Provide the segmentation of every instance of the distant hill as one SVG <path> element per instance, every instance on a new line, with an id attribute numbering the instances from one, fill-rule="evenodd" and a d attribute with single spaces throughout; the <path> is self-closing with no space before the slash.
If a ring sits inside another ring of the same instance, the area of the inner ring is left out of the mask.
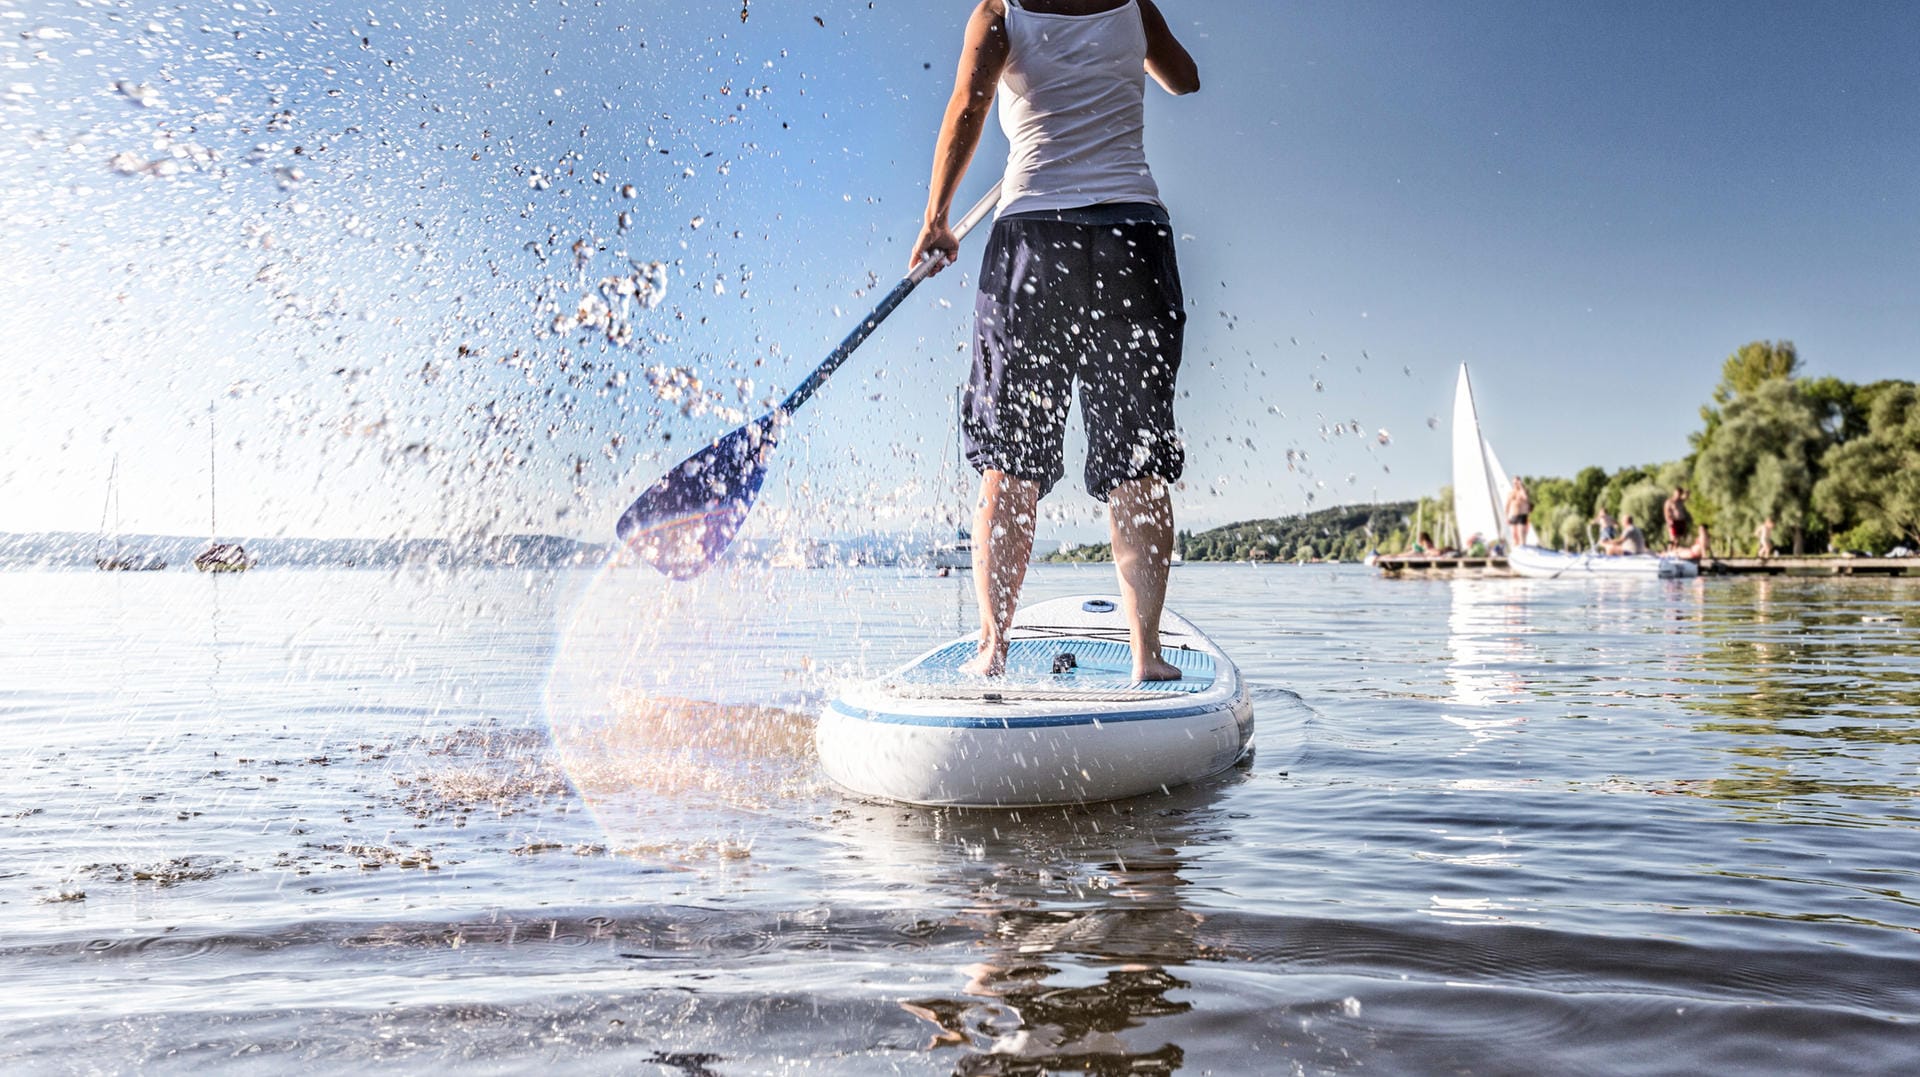
<path id="1" fill-rule="evenodd" d="M 1178 545 L 1185 561 L 1273 560 L 1278 561 L 1337 559 L 1348 561 L 1362 560 L 1370 550 L 1382 547 L 1397 533 L 1404 542 L 1404 531 L 1417 503 L 1405 501 L 1339 507 L 1286 517 L 1237 522 L 1197 533 L 1181 532 Z M 1104 561 L 1112 559 L 1110 545 L 1102 543 L 1068 548 L 1046 558 L 1051 561 Z"/>
<path id="2" fill-rule="evenodd" d="M 414 566 L 453 567 L 562 567 L 601 564 L 612 547 L 548 535 L 504 535 L 465 542 L 443 539 L 322 539 L 227 537 L 227 541 L 240 541 L 261 567 L 391 567 Z M 55 532 L 32 534 L 0 534 L 0 568 L 43 567 L 93 567 L 99 536 L 89 533 Z M 205 537 L 120 535 L 117 548 L 132 556 L 159 556 L 172 569 L 190 567 L 192 558 L 208 546 Z"/>

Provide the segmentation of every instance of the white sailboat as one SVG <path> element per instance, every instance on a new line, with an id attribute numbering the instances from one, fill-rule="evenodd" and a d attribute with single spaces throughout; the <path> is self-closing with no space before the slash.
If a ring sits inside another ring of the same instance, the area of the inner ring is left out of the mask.
<path id="1" fill-rule="evenodd" d="M 209 507 L 210 517 L 210 546 L 193 559 L 194 567 L 202 572 L 224 573 L 245 571 L 255 566 L 256 560 L 240 543 L 223 543 L 218 540 L 217 517 L 217 442 L 214 430 L 214 411 L 210 403 L 209 412 L 210 467 L 209 477 L 210 483 Z"/>
<path id="2" fill-rule="evenodd" d="M 120 505 L 117 488 L 117 474 L 118 460 L 116 454 L 111 465 L 100 531 L 100 537 L 96 544 L 94 561 L 98 569 L 104 571 L 154 571 L 166 568 L 166 561 L 154 554 L 129 554 L 122 548 L 121 533 Z M 111 535 L 111 551 L 107 549 L 108 535 Z"/>
<path id="3" fill-rule="evenodd" d="M 1510 484 L 1506 473 L 1481 432 L 1466 365 L 1462 363 L 1457 384 L 1453 436 L 1454 503 L 1462 550 L 1470 548 L 1473 538 L 1480 537 L 1489 547 L 1503 539 L 1505 493 Z M 1697 562 L 1667 556 L 1643 555 L 1607 555 L 1599 551 L 1570 553 L 1547 549 L 1534 543 L 1530 528 L 1527 542 L 1506 552 L 1510 570 L 1529 578 L 1678 578 L 1698 576 Z"/>
<path id="4" fill-rule="evenodd" d="M 1509 480 L 1492 448 L 1482 435 L 1466 363 L 1462 363 L 1458 374 L 1453 422 L 1453 495 L 1458 548 L 1464 553 L 1471 551 L 1477 541 L 1489 549 L 1504 541 L 1504 506 Z"/>
<path id="5" fill-rule="evenodd" d="M 959 507 L 948 515 L 947 522 L 955 525 L 956 539 L 936 542 L 929 551 L 932 567 L 940 571 L 971 570 L 973 563 L 973 548 L 969 531 L 957 521 L 965 513 L 967 481 L 961 427 L 965 388 L 956 389 L 949 457 L 943 460 L 935 488 L 945 493 L 951 493 Z M 949 482 L 949 467 L 955 469 Z"/>

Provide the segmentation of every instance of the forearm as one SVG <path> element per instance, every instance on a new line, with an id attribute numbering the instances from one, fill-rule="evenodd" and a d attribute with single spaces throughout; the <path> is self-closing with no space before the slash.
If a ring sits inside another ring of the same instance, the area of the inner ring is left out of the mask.
<path id="1" fill-rule="evenodd" d="M 925 224 L 948 224 L 953 201 L 982 135 L 989 99 L 980 101 L 972 91 L 960 91 L 950 100 L 935 148 Z"/>
<path id="2" fill-rule="evenodd" d="M 1002 0 L 982 0 L 969 20 L 953 87 L 936 145 L 925 224 L 945 228 L 958 186 L 976 149 L 1007 58 L 1007 47 Z"/>
<path id="3" fill-rule="evenodd" d="M 1198 92 L 1201 84 L 1197 64 L 1177 38 L 1152 0 L 1141 0 L 1141 10 L 1148 43 L 1146 70 L 1168 93 L 1180 95 Z"/>

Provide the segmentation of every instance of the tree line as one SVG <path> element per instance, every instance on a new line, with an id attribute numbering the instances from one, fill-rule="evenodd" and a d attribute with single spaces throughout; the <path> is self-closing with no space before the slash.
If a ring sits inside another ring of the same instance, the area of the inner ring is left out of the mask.
<path id="1" fill-rule="evenodd" d="M 1710 529 L 1716 555 L 1752 554 L 1762 522 L 1771 520 L 1774 547 L 1798 553 L 1831 549 L 1881 555 L 1896 547 L 1920 549 L 1920 386 L 1902 379 L 1855 384 L 1830 376 L 1804 377 L 1795 345 L 1788 341 L 1755 341 L 1727 356 L 1711 401 L 1701 407 L 1702 428 L 1689 435 L 1689 453 L 1680 459 L 1607 471 L 1590 465 L 1571 477 L 1526 476 L 1533 503 L 1532 521 L 1539 543 L 1557 549 L 1583 550 L 1592 543 L 1594 518 L 1602 508 L 1616 520 L 1630 514 L 1652 542 L 1664 538 L 1662 507 L 1677 487 L 1687 487 L 1692 518 Z M 1451 543 L 1452 490 L 1443 487 L 1437 496 L 1413 501 L 1334 508 L 1290 517 L 1239 522 L 1199 533 L 1180 531 L 1177 547 L 1187 561 L 1360 560 L 1372 551 L 1395 553 L 1408 550 L 1423 531 Z M 1092 544 L 1055 553 L 1049 560 L 1110 560 L 1107 544 Z"/>
<path id="2" fill-rule="evenodd" d="M 1175 547 L 1186 561 L 1266 561 L 1361 560 L 1373 549 L 1399 548 L 1380 544 L 1385 535 L 1400 533 L 1415 514 L 1417 502 L 1405 501 L 1331 508 L 1294 516 L 1239 522 L 1200 532 L 1179 531 Z M 1111 547 L 1103 542 L 1068 548 L 1045 558 L 1050 561 L 1110 561 Z"/>
<path id="3" fill-rule="evenodd" d="M 1762 522 L 1772 520 L 1772 544 L 1795 553 L 1831 550 L 1883 555 L 1896 546 L 1920 547 L 1920 399 L 1915 382 L 1893 379 L 1858 385 L 1833 377 L 1802 377 L 1798 353 L 1790 341 L 1755 341 L 1728 355 L 1711 401 L 1701 407 L 1702 428 L 1689 435 L 1690 452 L 1681 459 L 1607 471 L 1586 467 L 1572 478 L 1534 477 L 1526 479 L 1534 504 L 1532 523 L 1542 545 L 1581 550 L 1589 544 L 1589 524 L 1602 507 L 1616 519 L 1630 513 L 1651 539 L 1662 534 L 1662 507 L 1676 487 L 1688 487 L 1692 519 L 1709 527 L 1715 553 L 1729 555 L 1755 552 Z"/>

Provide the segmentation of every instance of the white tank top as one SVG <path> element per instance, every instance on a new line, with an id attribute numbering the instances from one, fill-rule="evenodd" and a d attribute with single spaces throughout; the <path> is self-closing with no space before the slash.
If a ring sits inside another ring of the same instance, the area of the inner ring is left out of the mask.
<path id="1" fill-rule="evenodd" d="M 1010 147 L 998 208 L 999 214 L 1075 208 L 1113 202 L 1161 203 L 1143 151 L 1144 62 L 1148 43 L 1136 0 L 1109 11 L 1088 15 L 1062 15 L 1026 11 L 1017 0 L 1007 0 L 1005 23 L 1010 53 L 1001 77 L 999 117 Z"/>

